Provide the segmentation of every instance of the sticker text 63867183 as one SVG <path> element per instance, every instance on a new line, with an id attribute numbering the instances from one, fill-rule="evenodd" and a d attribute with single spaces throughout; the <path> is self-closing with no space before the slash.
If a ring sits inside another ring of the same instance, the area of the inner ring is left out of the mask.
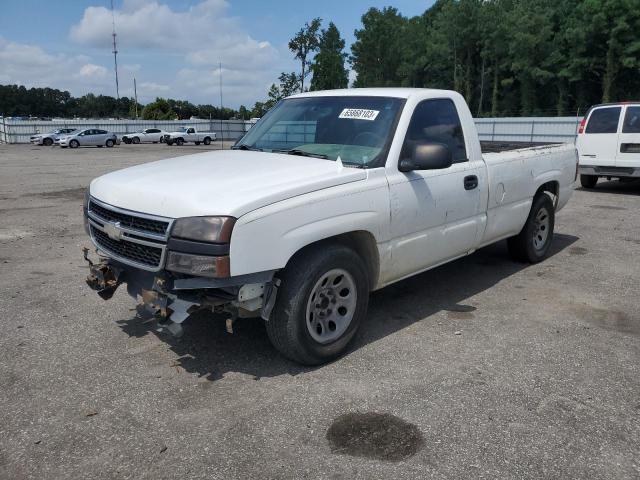
<path id="1" fill-rule="evenodd" d="M 356 119 L 372 121 L 375 120 L 380 111 L 376 110 L 364 109 L 350 108 L 346 108 L 340 113 L 339 118 L 342 119 Z"/>

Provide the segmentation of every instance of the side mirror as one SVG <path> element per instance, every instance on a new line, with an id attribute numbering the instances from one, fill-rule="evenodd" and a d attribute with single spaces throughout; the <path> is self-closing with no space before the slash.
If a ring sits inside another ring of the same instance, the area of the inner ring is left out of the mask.
<path id="1" fill-rule="evenodd" d="M 453 163 L 453 159 L 451 151 L 446 145 L 439 143 L 418 143 L 413 150 L 411 158 L 401 160 L 398 167 L 401 172 L 407 172 L 417 170 L 423 170 L 444 169 L 450 167 Z"/>

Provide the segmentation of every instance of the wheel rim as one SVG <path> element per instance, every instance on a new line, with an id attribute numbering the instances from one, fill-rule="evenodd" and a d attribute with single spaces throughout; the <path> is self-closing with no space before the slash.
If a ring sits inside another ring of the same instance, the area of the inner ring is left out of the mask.
<path id="1" fill-rule="evenodd" d="M 345 269 L 332 269 L 321 276 L 312 289 L 308 299 L 305 318 L 305 322 L 308 332 L 315 341 L 322 344 L 330 343 L 342 336 L 352 322 L 355 313 L 357 302 L 357 291 L 354 279 Z"/>
<path id="2" fill-rule="evenodd" d="M 548 210 L 545 208 L 541 208 L 537 213 L 534 222 L 533 245 L 536 250 L 541 250 L 545 247 L 547 240 L 549 236 L 550 226 L 550 216 Z"/>

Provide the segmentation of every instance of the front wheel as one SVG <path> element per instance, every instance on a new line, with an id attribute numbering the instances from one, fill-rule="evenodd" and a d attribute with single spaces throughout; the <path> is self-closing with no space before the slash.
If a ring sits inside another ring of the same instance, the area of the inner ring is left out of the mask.
<path id="1" fill-rule="evenodd" d="M 178 138 L 176 141 L 176 143 L 178 146 L 182 146 L 184 144 L 184 140 L 182 138 Z"/>
<path id="2" fill-rule="evenodd" d="M 78 148 L 79 146 L 79 142 L 76 140 L 71 140 L 69 143 L 69 147 L 72 148 Z"/>
<path id="3" fill-rule="evenodd" d="M 550 247 L 553 237 L 555 217 L 555 212 L 553 203 L 549 195 L 545 193 L 540 193 L 535 197 L 527 220 L 521 232 L 517 235 L 508 239 L 508 247 L 510 255 L 517 261 L 532 263 L 537 263 L 543 260 L 546 256 Z"/>
<path id="4" fill-rule="evenodd" d="M 597 183 L 598 179 L 598 177 L 594 175 L 587 175 L 581 174 L 580 177 L 580 182 L 582 187 L 584 188 L 591 189 L 595 187 Z"/>
<path id="5" fill-rule="evenodd" d="M 362 320 L 366 314 L 368 304 L 369 282 L 364 264 L 360 256 L 349 248 L 339 245 L 330 245 L 304 251 L 293 258 L 280 277 L 281 282 L 272 316 L 267 323 L 267 332 L 274 347 L 287 358 L 306 365 L 316 365 L 328 362 L 343 354 L 354 337 Z"/>
<path id="6" fill-rule="evenodd" d="M 136 137 L 135 137 L 132 139 L 132 143 L 135 144 L 140 144 L 140 138 Z"/>

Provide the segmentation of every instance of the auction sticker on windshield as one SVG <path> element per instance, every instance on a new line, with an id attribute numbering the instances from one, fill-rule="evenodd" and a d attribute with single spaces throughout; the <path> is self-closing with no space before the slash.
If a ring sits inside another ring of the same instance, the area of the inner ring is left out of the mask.
<path id="1" fill-rule="evenodd" d="M 379 114 L 379 110 L 362 109 L 346 108 L 345 107 L 339 116 L 340 119 L 356 119 L 367 120 L 371 121 L 375 120 L 378 114 Z"/>

